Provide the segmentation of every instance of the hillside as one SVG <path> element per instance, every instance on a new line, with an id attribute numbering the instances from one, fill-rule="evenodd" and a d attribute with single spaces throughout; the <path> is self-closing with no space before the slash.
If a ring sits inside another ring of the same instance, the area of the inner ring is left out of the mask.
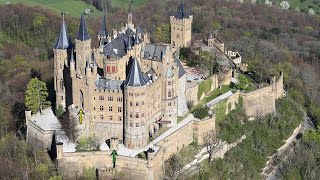
<path id="1" fill-rule="evenodd" d="M 206 38 L 210 30 L 218 29 L 218 35 L 225 43 L 227 49 L 239 51 L 243 57 L 243 61 L 249 64 L 249 69 L 258 72 L 263 81 L 267 81 L 267 77 L 280 71 L 284 72 L 285 89 L 292 98 L 307 110 L 315 123 L 320 124 L 320 32 L 318 16 L 312 16 L 292 11 L 284 11 L 279 8 L 258 4 L 229 2 L 222 0 L 190 0 L 186 1 L 188 9 L 192 5 L 194 18 L 192 40 Z M 22 179 L 16 176 L 29 176 L 33 179 L 49 179 L 49 175 L 55 175 L 45 166 L 45 162 L 40 162 L 30 154 L 36 154 L 30 151 L 24 142 L 15 137 L 16 132 L 23 133 L 24 115 L 25 106 L 24 95 L 27 83 L 31 77 L 37 77 L 46 82 L 49 90 L 49 100 L 53 100 L 53 76 L 52 47 L 58 35 L 61 18 L 58 14 L 63 10 L 68 9 L 71 16 L 76 16 L 75 18 L 68 16 L 66 20 L 70 34 L 73 38 L 76 33 L 79 21 L 78 17 L 81 12 L 82 7 L 93 7 L 80 1 L 52 0 L 9 0 L 13 3 L 21 2 L 31 5 L 39 5 L 39 8 L 22 5 L 13 5 L 0 6 L 0 122 L 0 177 L 7 179 Z M 151 38 L 156 36 L 167 37 L 170 28 L 156 28 L 160 27 L 169 27 L 169 14 L 176 10 L 179 0 L 170 1 L 148 0 L 144 6 L 134 8 L 133 22 L 149 32 Z M 107 17 L 109 33 L 112 28 L 119 27 L 125 23 L 127 18 L 126 9 L 117 9 Z M 90 35 L 93 41 L 97 41 L 96 35 L 100 25 L 100 19 L 90 16 L 87 22 Z M 114 1 L 114 6 L 126 6 L 126 0 Z M 267 145 L 264 140 L 256 143 L 263 147 Z M 57 14 L 42 8 L 48 6 Z M 235 159 L 229 163 L 235 165 L 238 161 Z M 5 4 L 8 0 L 0 0 L 0 4 Z M 280 126 L 273 126 L 278 132 Z M 142 4 L 143 0 L 134 2 Z M 237 155 L 236 150 L 229 157 L 233 154 Z M 161 41 L 163 39 L 151 39 Z M 264 159 L 258 163 L 264 163 Z M 43 5 L 45 1 L 47 5 Z"/>
<path id="2" fill-rule="evenodd" d="M 82 1 L 76 0 L 0 0 L 0 5 L 6 4 L 10 4 L 10 3 L 14 4 L 18 3 L 22 3 L 29 6 L 39 6 L 53 10 L 60 14 L 61 12 L 65 12 L 66 10 L 70 16 L 77 17 L 87 8 L 93 11 L 94 12 L 90 13 L 91 15 L 96 16 L 101 15 L 101 12 L 99 11 L 93 6 Z"/>
<path id="3" fill-rule="evenodd" d="M 308 13 L 309 9 L 312 8 L 316 14 L 320 15 L 320 1 L 318 0 L 287 0 L 288 3 L 289 1 L 290 7 L 289 9 L 294 10 L 298 10 L 305 13 Z M 269 0 L 278 6 L 284 0 Z"/>

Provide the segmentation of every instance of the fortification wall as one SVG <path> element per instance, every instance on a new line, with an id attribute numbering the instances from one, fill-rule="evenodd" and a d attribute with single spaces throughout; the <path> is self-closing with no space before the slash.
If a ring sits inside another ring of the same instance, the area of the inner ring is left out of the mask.
<path id="1" fill-rule="evenodd" d="M 246 112 L 247 116 L 252 117 L 262 117 L 268 114 L 275 112 L 275 99 L 274 92 L 272 88 L 272 85 L 265 87 L 254 91 L 249 93 L 240 93 L 243 98 L 243 106 Z"/>
<path id="2" fill-rule="evenodd" d="M 92 152 L 83 152 L 63 153 L 62 158 L 58 159 L 59 169 L 73 175 L 81 175 L 84 168 L 92 167 L 101 169 L 102 168 L 110 169 L 113 165 L 112 160 L 111 151 L 96 151 Z M 116 161 L 116 169 L 119 171 L 124 172 L 124 174 L 130 174 L 129 179 L 150 179 L 150 175 L 153 171 L 153 169 L 149 169 L 147 165 L 148 165 L 148 161 L 143 159 L 134 158 L 121 156 L 119 154 Z"/>
<path id="3" fill-rule="evenodd" d="M 162 169 L 164 161 L 170 158 L 171 155 L 179 152 L 183 148 L 191 143 L 196 139 L 200 145 L 204 142 L 202 140 L 204 135 L 210 130 L 215 128 L 215 119 L 216 118 L 212 117 L 207 119 L 201 120 L 195 120 L 191 121 L 156 144 L 160 149 L 154 154 L 152 158 L 147 158 L 150 160 L 129 157 L 121 156 L 117 156 L 116 169 L 122 172 L 128 176 L 127 179 L 136 179 L 141 180 L 148 179 L 161 179 L 162 175 Z M 81 152 L 65 153 L 61 153 L 61 157 L 58 158 L 59 169 L 61 169 L 73 175 L 81 175 L 84 168 L 93 167 L 101 170 L 105 169 L 104 174 L 110 173 L 110 169 L 112 172 L 112 160 L 111 151 L 96 151 L 92 152 Z"/>
<path id="4" fill-rule="evenodd" d="M 279 78 L 276 82 L 274 77 L 273 80 L 273 84 L 270 85 L 256 90 L 248 93 L 237 92 L 235 93 L 227 99 L 227 103 L 228 107 L 226 111 L 226 115 L 229 111 L 229 106 L 231 106 L 230 110 L 232 110 L 236 108 L 235 104 L 239 103 L 239 97 L 243 97 L 243 106 L 245 110 L 247 115 L 250 117 L 255 117 L 259 116 L 262 117 L 268 114 L 273 113 L 274 113 L 276 109 L 275 104 L 275 100 L 283 97 L 283 74 L 281 73 Z"/>

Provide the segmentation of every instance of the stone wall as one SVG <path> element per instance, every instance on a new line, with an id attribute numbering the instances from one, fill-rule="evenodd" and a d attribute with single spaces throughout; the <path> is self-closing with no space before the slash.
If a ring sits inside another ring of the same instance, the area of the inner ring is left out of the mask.
<path id="1" fill-rule="evenodd" d="M 187 146 L 195 140 L 197 140 L 199 145 L 203 143 L 202 138 L 208 131 L 215 128 L 215 118 L 211 117 L 203 120 L 193 120 L 183 126 L 156 144 L 160 149 L 155 153 L 148 154 L 148 159 L 143 159 L 130 157 L 120 156 L 117 157 L 116 170 L 122 172 L 128 176 L 127 179 L 132 179 L 147 180 L 154 179 L 156 180 L 161 179 L 162 173 L 162 169 L 164 161 L 170 158 L 171 155 L 179 152 L 183 148 Z M 81 175 L 84 168 L 93 167 L 103 172 L 100 173 L 107 173 L 112 171 L 112 160 L 111 151 L 78 152 L 66 153 L 61 151 L 61 145 L 57 144 L 58 153 L 57 151 L 57 156 L 59 168 L 73 175 Z"/>
<path id="2" fill-rule="evenodd" d="M 239 97 L 243 97 L 243 106 L 245 110 L 247 115 L 250 117 L 255 117 L 259 116 L 262 117 L 268 114 L 273 113 L 274 113 L 276 109 L 275 104 L 276 99 L 278 99 L 282 97 L 283 93 L 283 74 L 281 73 L 279 78 L 276 82 L 275 77 L 274 77 L 271 85 L 264 87 L 248 93 L 239 92 L 239 91 L 235 93 L 227 99 L 227 106 L 231 106 L 231 110 L 236 108 L 235 105 L 240 102 L 239 101 Z M 227 109 L 226 113 L 228 113 L 229 109 L 228 107 Z"/>

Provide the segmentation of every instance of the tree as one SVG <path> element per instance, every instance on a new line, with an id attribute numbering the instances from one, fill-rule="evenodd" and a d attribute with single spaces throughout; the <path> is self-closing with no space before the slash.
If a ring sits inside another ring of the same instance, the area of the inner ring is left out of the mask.
<path id="1" fill-rule="evenodd" d="M 215 149 L 218 145 L 220 141 L 218 138 L 218 133 L 217 131 L 212 129 L 208 132 L 207 132 L 203 138 L 204 144 L 206 148 L 209 155 L 209 159 L 208 159 L 210 163 L 212 160 L 212 156 Z"/>
<path id="2" fill-rule="evenodd" d="M 155 35 L 155 41 L 157 42 L 170 43 L 170 39 L 171 33 L 170 24 L 162 24 L 156 28 Z"/>
<path id="3" fill-rule="evenodd" d="M 174 154 L 165 162 L 163 173 L 164 171 L 163 179 L 168 180 L 176 180 L 181 179 L 182 174 L 182 170 L 183 166 L 181 163 L 180 157 L 178 155 Z"/>
<path id="4" fill-rule="evenodd" d="M 45 82 L 41 81 L 37 78 L 32 78 L 29 82 L 27 86 L 27 89 L 25 93 L 25 101 L 26 107 L 32 111 L 32 113 L 35 113 L 39 111 L 41 112 L 42 110 L 50 106 L 52 104 L 48 101 L 47 100 L 48 94 L 46 84 Z"/>
<path id="5" fill-rule="evenodd" d="M 59 119 L 61 124 L 62 128 L 66 134 L 69 139 L 73 142 L 74 142 L 78 139 L 80 130 L 77 127 L 77 120 L 74 116 L 70 116 L 70 113 L 67 111 L 61 115 Z"/>

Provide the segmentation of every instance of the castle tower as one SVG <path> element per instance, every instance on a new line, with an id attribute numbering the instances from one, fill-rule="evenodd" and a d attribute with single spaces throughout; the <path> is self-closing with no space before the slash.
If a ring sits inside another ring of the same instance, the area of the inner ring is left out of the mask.
<path id="1" fill-rule="evenodd" d="M 210 34 L 208 38 L 208 45 L 209 47 L 213 47 L 214 45 L 214 37 L 212 33 L 212 31 L 210 31 Z"/>
<path id="2" fill-rule="evenodd" d="M 98 34 L 98 37 L 100 46 L 101 46 L 105 45 L 105 41 L 107 41 L 108 34 L 107 30 L 106 17 L 104 14 L 101 20 L 101 25 L 100 30 Z"/>
<path id="3" fill-rule="evenodd" d="M 67 27 L 64 20 L 64 14 L 63 17 L 62 22 L 61 26 L 59 36 L 56 43 L 53 48 L 54 58 L 54 87 L 56 94 L 56 108 L 59 108 L 59 106 L 62 106 L 65 110 L 66 106 L 66 96 L 65 98 L 66 92 L 64 81 L 63 72 L 65 64 L 66 63 L 68 62 L 68 48 L 71 46 L 69 36 L 67 29 Z"/>
<path id="4" fill-rule="evenodd" d="M 89 35 L 83 13 L 81 16 L 79 28 L 76 38 L 75 42 L 76 46 L 76 55 L 77 53 L 76 62 L 76 70 L 78 77 L 80 77 L 81 78 L 84 73 L 85 75 L 86 62 L 90 57 L 91 59 L 91 39 Z"/>
<path id="5" fill-rule="evenodd" d="M 187 47 L 191 45 L 191 29 L 193 18 L 193 16 L 189 13 L 185 11 L 184 3 L 180 3 L 178 7 L 177 12 L 172 16 L 170 16 L 171 32 L 171 45 L 175 48 L 183 47 Z"/>
<path id="6" fill-rule="evenodd" d="M 136 58 L 134 58 L 132 62 L 131 67 L 124 86 L 125 105 L 126 113 L 125 111 L 124 138 L 124 143 L 127 148 L 133 149 L 145 147 L 147 144 L 148 135 L 147 124 L 147 102 L 145 102 L 146 98 L 146 89 L 147 83 L 143 77 L 140 66 Z"/>

